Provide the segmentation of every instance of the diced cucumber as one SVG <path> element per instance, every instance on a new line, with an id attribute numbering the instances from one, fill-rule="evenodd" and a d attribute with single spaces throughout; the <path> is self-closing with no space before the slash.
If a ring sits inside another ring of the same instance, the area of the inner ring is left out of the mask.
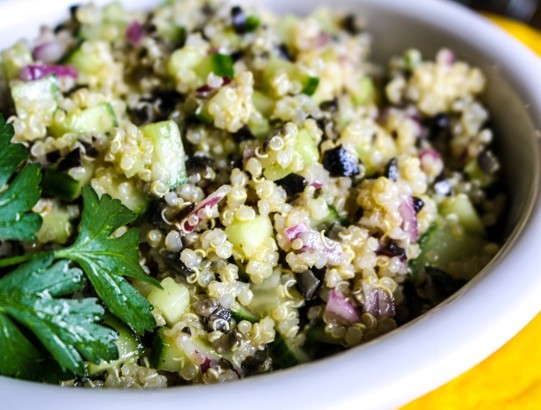
<path id="1" fill-rule="evenodd" d="M 155 309 L 162 313 L 168 325 L 172 326 L 173 325 L 180 320 L 181 316 L 187 311 L 190 305 L 190 297 L 188 289 L 184 285 L 176 283 L 173 278 L 166 278 L 161 281 L 162 289 L 156 288 L 151 291 L 147 298 L 149 302 L 153 305 Z"/>
<path id="2" fill-rule="evenodd" d="M 135 180 L 126 178 L 122 175 L 118 175 L 111 173 L 110 178 L 107 179 L 99 184 L 99 188 L 113 198 L 121 201 L 123 205 L 138 215 L 144 214 L 150 205 L 150 199 L 138 186 Z"/>
<path id="3" fill-rule="evenodd" d="M 151 141 L 154 147 L 153 156 L 152 174 L 153 181 L 158 181 L 163 183 L 170 188 L 174 188 L 188 181 L 185 166 L 185 156 L 184 149 L 179 129 L 176 123 L 170 120 L 147 125 L 141 127 L 142 134 Z"/>
<path id="4" fill-rule="evenodd" d="M 280 284 L 281 277 L 281 273 L 280 269 L 275 269 L 271 275 L 260 283 L 250 285 L 254 296 L 248 308 L 253 312 L 261 317 L 269 314 L 271 310 L 280 305 L 281 301 L 277 293 L 277 290 Z"/>
<path id="5" fill-rule="evenodd" d="M 226 77 L 233 78 L 234 74 L 234 65 L 233 61 L 230 56 L 224 54 L 218 53 L 214 53 L 204 59 L 198 66 L 196 70 L 200 77 L 206 82 L 207 77 L 211 72 L 220 77 Z"/>
<path id="6" fill-rule="evenodd" d="M 107 66 L 107 60 L 104 60 L 103 56 L 106 55 L 111 56 L 111 51 L 109 43 L 101 41 L 81 41 L 70 53 L 64 60 L 66 64 L 74 66 L 81 74 L 94 75 L 98 73 Z M 86 46 L 86 44 L 90 44 L 90 46 Z"/>
<path id="7" fill-rule="evenodd" d="M 295 148 L 298 154 L 302 157 L 304 166 L 305 168 L 318 162 L 319 160 L 319 152 L 317 144 L 306 130 L 302 129 L 298 133 L 296 137 Z M 274 181 L 281 179 L 293 172 L 290 168 L 283 168 L 278 164 L 274 164 L 263 171 L 265 178 Z"/>
<path id="8" fill-rule="evenodd" d="M 225 230 L 228 236 L 228 240 L 231 242 L 238 252 L 242 252 L 248 258 L 253 257 L 261 247 L 265 240 L 273 235 L 273 227 L 268 215 L 258 215 L 252 219 L 244 221 L 235 221 L 226 227 Z"/>
<path id="9" fill-rule="evenodd" d="M 103 103 L 96 106 L 84 109 L 74 113 L 67 115 L 62 123 L 56 122 L 50 127 L 50 131 L 53 136 L 59 137 L 67 133 L 83 134 L 98 133 L 104 133 L 109 131 L 113 128 L 118 126 L 118 122 L 112 106 L 108 103 Z"/>
<path id="10" fill-rule="evenodd" d="M 101 14 L 102 18 L 100 22 L 90 25 L 82 25 L 78 34 L 80 38 L 113 41 L 123 39 L 130 20 L 130 15 L 127 13 L 119 2 L 113 2 L 103 7 Z"/>
<path id="11" fill-rule="evenodd" d="M 107 370 L 121 365 L 130 360 L 134 360 L 140 357 L 144 353 L 144 348 L 138 336 L 133 333 L 127 326 L 114 317 L 108 316 L 103 322 L 118 333 L 118 338 L 115 343 L 118 350 L 118 359 L 108 362 L 102 361 L 98 364 L 92 363 L 87 363 L 87 368 L 90 375 L 94 376 Z"/>
<path id="12" fill-rule="evenodd" d="M 443 216 L 456 215 L 459 223 L 468 233 L 476 235 L 485 236 L 485 230 L 481 221 L 481 220 L 469 198 L 466 194 L 461 193 L 455 196 L 446 198 L 443 200 L 439 207 L 440 212 Z"/>
<path id="13" fill-rule="evenodd" d="M 2 67 L 5 79 L 10 80 L 18 78 L 20 70 L 33 62 L 32 54 L 28 43 L 24 41 L 19 41 L 11 47 L 1 52 Z"/>
<path id="14" fill-rule="evenodd" d="M 355 85 L 351 91 L 352 100 L 355 105 L 360 106 L 365 105 L 375 100 L 376 93 L 376 89 L 373 82 L 371 78 L 367 76 L 363 76 Z"/>
<path id="15" fill-rule="evenodd" d="M 169 335 L 170 329 L 166 327 L 162 327 L 155 336 L 153 346 L 153 350 L 150 359 L 151 365 L 158 370 L 172 372 L 180 372 L 190 363 L 189 359 L 183 350 L 179 348 L 175 342 L 174 338 Z M 204 340 L 200 338 L 192 336 L 190 341 L 199 352 L 207 358 L 218 361 L 220 357 L 212 347 Z"/>
<path id="16" fill-rule="evenodd" d="M 167 68 L 170 75 L 175 78 L 180 78 L 186 75 L 187 72 L 193 71 L 205 60 L 205 56 L 198 50 L 194 48 L 186 47 L 177 50 L 172 53 L 168 62 Z"/>
<path id="17" fill-rule="evenodd" d="M 50 209 L 46 209 L 42 212 L 40 214 L 42 218 L 42 226 L 36 234 L 37 239 L 41 243 L 46 243 L 50 242 L 62 245 L 66 243 L 73 232 L 73 225 L 68 210 L 63 207 L 55 207 Z"/>
<path id="18" fill-rule="evenodd" d="M 325 325 L 323 321 L 319 321 L 310 327 L 307 333 L 308 340 L 321 343 L 330 344 L 340 344 L 340 341 L 336 339 L 331 335 L 325 331 Z"/>
<path id="19" fill-rule="evenodd" d="M 198 106 L 194 113 L 194 118 L 198 121 L 206 125 L 212 125 L 213 123 L 213 119 L 209 112 L 208 111 L 208 101 L 206 101 L 206 102 Z"/>
<path id="20" fill-rule="evenodd" d="M 275 105 L 276 101 L 272 98 L 261 92 L 256 90 L 254 90 L 252 97 L 252 101 L 256 109 L 265 117 L 270 118 L 274 110 Z"/>
<path id="21" fill-rule="evenodd" d="M 465 165 L 464 171 L 470 180 L 476 180 L 480 181 L 482 187 L 487 187 L 493 184 L 495 180 L 495 176 L 490 174 L 485 174 L 481 169 L 478 162 L 478 158 L 473 158 Z"/>
<path id="22" fill-rule="evenodd" d="M 252 323 L 259 321 L 259 316 L 254 313 L 244 306 L 237 302 L 234 302 L 230 308 L 232 316 L 237 322 L 237 323 L 243 320 L 246 320 Z"/>
<path id="23" fill-rule="evenodd" d="M 179 372 L 187 365 L 188 359 L 183 350 L 179 349 L 172 338 L 165 334 L 169 328 L 161 327 L 154 339 L 153 349 L 150 361 L 152 366 L 158 370 L 172 372 Z"/>
<path id="24" fill-rule="evenodd" d="M 295 345 L 290 341 L 285 338 L 279 333 L 277 331 L 275 339 L 270 345 L 270 352 L 274 362 L 281 368 L 287 368 L 310 361 L 310 356 L 301 348 Z"/>
<path id="25" fill-rule="evenodd" d="M 303 158 L 305 167 L 315 164 L 319 161 L 319 151 L 316 142 L 314 141 L 306 130 L 300 130 L 297 136 L 297 141 L 295 146 L 296 150 L 301 156 Z"/>
<path id="26" fill-rule="evenodd" d="M 462 265 L 476 257 L 483 255 L 483 249 L 488 243 L 483 237 L 463 231 L 462 233 L 455 232 L 449 224 L 444 221 L 439 221 L 439 223 L 434 224 L 420 240 L 421 253 L 415 260 L 411 261 L 409 265 L 415 279 L 420 271 L 427 265 L 440 269 L 450 274 L 454 277 L 458 276 L 463 277 L 472 277 L 476 272 L 477 266 L 473 263 L 469 268 L 465 267 L 463 272 L 454 272 L 453 265 L 458 264 Z"/>
<path id="27" fill-rule="evenodd" d="M 272 84 L 275 77 L 281 73 L 285 73 L 290 81 L 298 82 L 301 86 L 301 93 L 309 95 L 313 95 L 317 89 L 319 82 L 319 78 L 312 76 L 303 70 L 297 65 L 289 61 L 278 58 L 272 58 L 268 63 L 263 75 L 263 80 L 268 90 L 272 91 L 273 89 Z"/>
<path id="28" fill-rule="evenodd" d="M 55 76 L 51 75 L 38 80 L 25 82 L 18 82 L 11 87 L 11 92 L 17 114 L 20 117 L 26 117 L 30 115 L 35 116 L 39 116 L 43 118 L 46 125 L 57 108 L 58 102 L 60 95 L 58 80 Z M 38 104 L 40 108 L 40 112 L 35 112 L 35 105 Z"/>
<path id="29" fill-rule="evenodd" d="M 253 135 L 257 138 L 262 141 L 266 138 L 271 130 L 270 124 L 267 118 L 259 112 L 255 111 L 251 115 L 247 125 L 252 135 Z"/>
<path id="30" fill-rule="evenodd" d="M 80 194 L 81 184 L 66 173 L 57 171 L 51 168 L 47 168 L 44 173 L 42 184 L 43 194 L 54 197 L 66 202 L 71 202 L 77 198 Z"/>

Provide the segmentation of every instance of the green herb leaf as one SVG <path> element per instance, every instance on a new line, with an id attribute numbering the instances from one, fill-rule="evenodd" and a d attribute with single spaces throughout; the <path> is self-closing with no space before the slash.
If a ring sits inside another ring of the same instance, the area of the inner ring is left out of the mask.
<path id="1" fill-rule="evenodd" d="M 41 178 L 40 166 L 36 164 L 28 164 L 13 179 L 10 185 L 6 186 L 21 163 L 29 157 L 23 145 L 10 143 L 14 133 L 13 127 L 5 122 L 4 116 L 0 113 L 0 239 L 24 240 L 26 241 L 35 240 L 35 234 L 40 227 L 42 222 L 41 217 L 30 211 L 39 199 L 41 192 L 39 185 Z"/>
<path id="2" fill-rule="evenodd" d="M 97 323 L 103 318 L 104 310 L 94 298 L 74 299 L 63 299 L 57 298 L 80 290 L 84 285 L 84 277 L 79 269 L 69 268 L 69 261 L 62 261 L 52 264 L 54 255 L 48 254 L 33 258 L 30 262 L 17 268 L 0 280 L 0 343 L 1 355 L 0 374 L 28 378 L 38 378 L 40 363 L 42 356 L 13 322 L 17 322 L 34 334 L 44 347 L 55 359 L 63 370 L 68 370 L 78 375 L 84 375 L 85 370 L 84 359 L 96 363 L 102 359 L 111 360 L 118 358 L 118 352 L 115 342 L 117 336 L 116 332 Z"/>
<path id="3" fill-rule="evenodd" d="M 55 257 L 70 259 L 78 263 L 86 274 L 98 295 L 112 313 L 121 319 L 133 329 L 136 333 L 141 334 L 152 329 L 157 325 L 151 312 L 152 308 L 151 304 L 130 285 L 122 276 L 126 276 L 147 282 L 159 287 L 159 282 L 144 273 L 140 265 L 138 248 L 140 235 L 138 229 L 130 229 L 120 237 L 112 238 L 112 233 L 119 228 L 135 220 L 137 216 L 123 205 L 119 200 L 113 199 L 108 195 L 103 195 L 100 200 L 92 188 L 86 187 L 82 190 L 83 200 L 83 212 L 77 240 L 71 247 L 55 252 Z"/>

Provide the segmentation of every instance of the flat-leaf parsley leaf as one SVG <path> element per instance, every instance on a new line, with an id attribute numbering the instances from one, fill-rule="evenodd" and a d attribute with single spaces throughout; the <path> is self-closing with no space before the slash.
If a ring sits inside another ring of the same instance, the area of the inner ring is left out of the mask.
<path id="1" fill-rule="evenodd" d="M 35 234 L 42 224 L 42 219 L 38 214 L 31 212 L 32 208 L 40 198 L 41 192 L 39 185 L 41 181 L 41 173 L 39 164 L 27 164 L 14 178 L 13 175 L 22 162 L 28 158 L 28 153 L 23 145 L 10 143 L 14 133 L 12 125 L 6 123 L 4 117 L 0 113 L 0 239 L 22 240 L 26 241 L 35 240 Z"/>
<path id="2" fill-rule="evenodd" d="M 0 374 L 28 378 L 39 378 L 39 363 L 43 356 L 38 351 L 14 323 L 15 322 L 32 332 L 42 345 L 55 359 L 63 370 L 68 370 L 78 375 L 84 375 L 85 369 L 84 360 L 98 363 L 100 359 L 111 360 L 118 357 L 118 352 L 115 342 L 117 335 L 115 331 L 99 324 L 105 312 L 95 298 L 73 299 L 58 298 L 82 289 L 85 282 L 83 274 L 79 269 L 69 267 L 69 261 L 60 261 L 53 264 L 53 255 L 48 254 L 36 257 L 0 279 Z"/>

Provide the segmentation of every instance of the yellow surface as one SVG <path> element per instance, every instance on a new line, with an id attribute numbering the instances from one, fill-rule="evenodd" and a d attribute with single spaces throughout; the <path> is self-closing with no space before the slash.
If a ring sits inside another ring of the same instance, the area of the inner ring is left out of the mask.
<path id="1" fill-rule="evenodd" d="M 485 409 L 504 410 L 536 410 L 541 409 L 541 313 L 523 330 L 514 338 L 482 363 L 445 385 L 407 405 L 401 410 L 481 410 Z M 519 23 L 495 16 L 488 16 L 496 23 L 508 31 L 533 49 L 541 56 L 541 33 Z"/>

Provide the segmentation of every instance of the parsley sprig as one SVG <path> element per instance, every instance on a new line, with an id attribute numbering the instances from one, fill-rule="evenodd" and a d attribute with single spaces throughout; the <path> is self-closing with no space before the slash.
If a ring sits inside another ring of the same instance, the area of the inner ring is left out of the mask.
<path id="1" fill-rule="evenodd" d="M 10 141 L 14 133 L 12 125 L 6 123 L 4 117 L 0 113 L 0 239 L 28 240 L 35 240 L 35 233 L 40 227 L 43 219 L 37 214 L 30 211 L 39 199 L 41 192 L 39 185 L 41 181 L 41 172 L 38 164 L 28 164 L 12 179 L 14 172 L 29 156 L 23 144 L 11 144 Z"/>
<path id="2" fill-rule="evenodd" d="M 139 231 L 134 227 L 115 237 L 114 232 L 135 220 L 137 216 L 115 199 L 105 194 L 100 199 L 90 186 L 82 189 L 83 210 L 77 238 L 70 247 L 36 255 L 24 254 L 0 259 L 0 268 L 21 265 L 0 279 L 0 374 L 24 378 L 39 378 L 40 365 L 47 357 L 44 351 L 53 357 L 62 370 L 67 370 L 77 375 L 84 375 L 84 360 L 95 362 L 114 359 L 118 352 L 115 344 L 116 332 L 100 324 L 105 311 L 94 298 L 60 299 L 82 289 L 85 283 L 84 274 L 107 309 L 139 334 L 152 330 L 156 326 L 150 303 L 130 285 L 125 276 L 160 286 L 156 280 L 145 274 L 139 262 Z M 41 225 L 41 217 L 31 211 L 41 195 L 41 172 L 38 164 L 27 164 L 21 169 L 21 164 L 29 157 L 23 145 L 10 143 L 14 130 L 0 114 L 0 211 L 0 240 L 35 240 L 35 234 Z M 40 342 L 36 346 L 26 335 L 29 331 Z M 82 270 L 69 267 L 72 262 L 76 263 Z"/>

